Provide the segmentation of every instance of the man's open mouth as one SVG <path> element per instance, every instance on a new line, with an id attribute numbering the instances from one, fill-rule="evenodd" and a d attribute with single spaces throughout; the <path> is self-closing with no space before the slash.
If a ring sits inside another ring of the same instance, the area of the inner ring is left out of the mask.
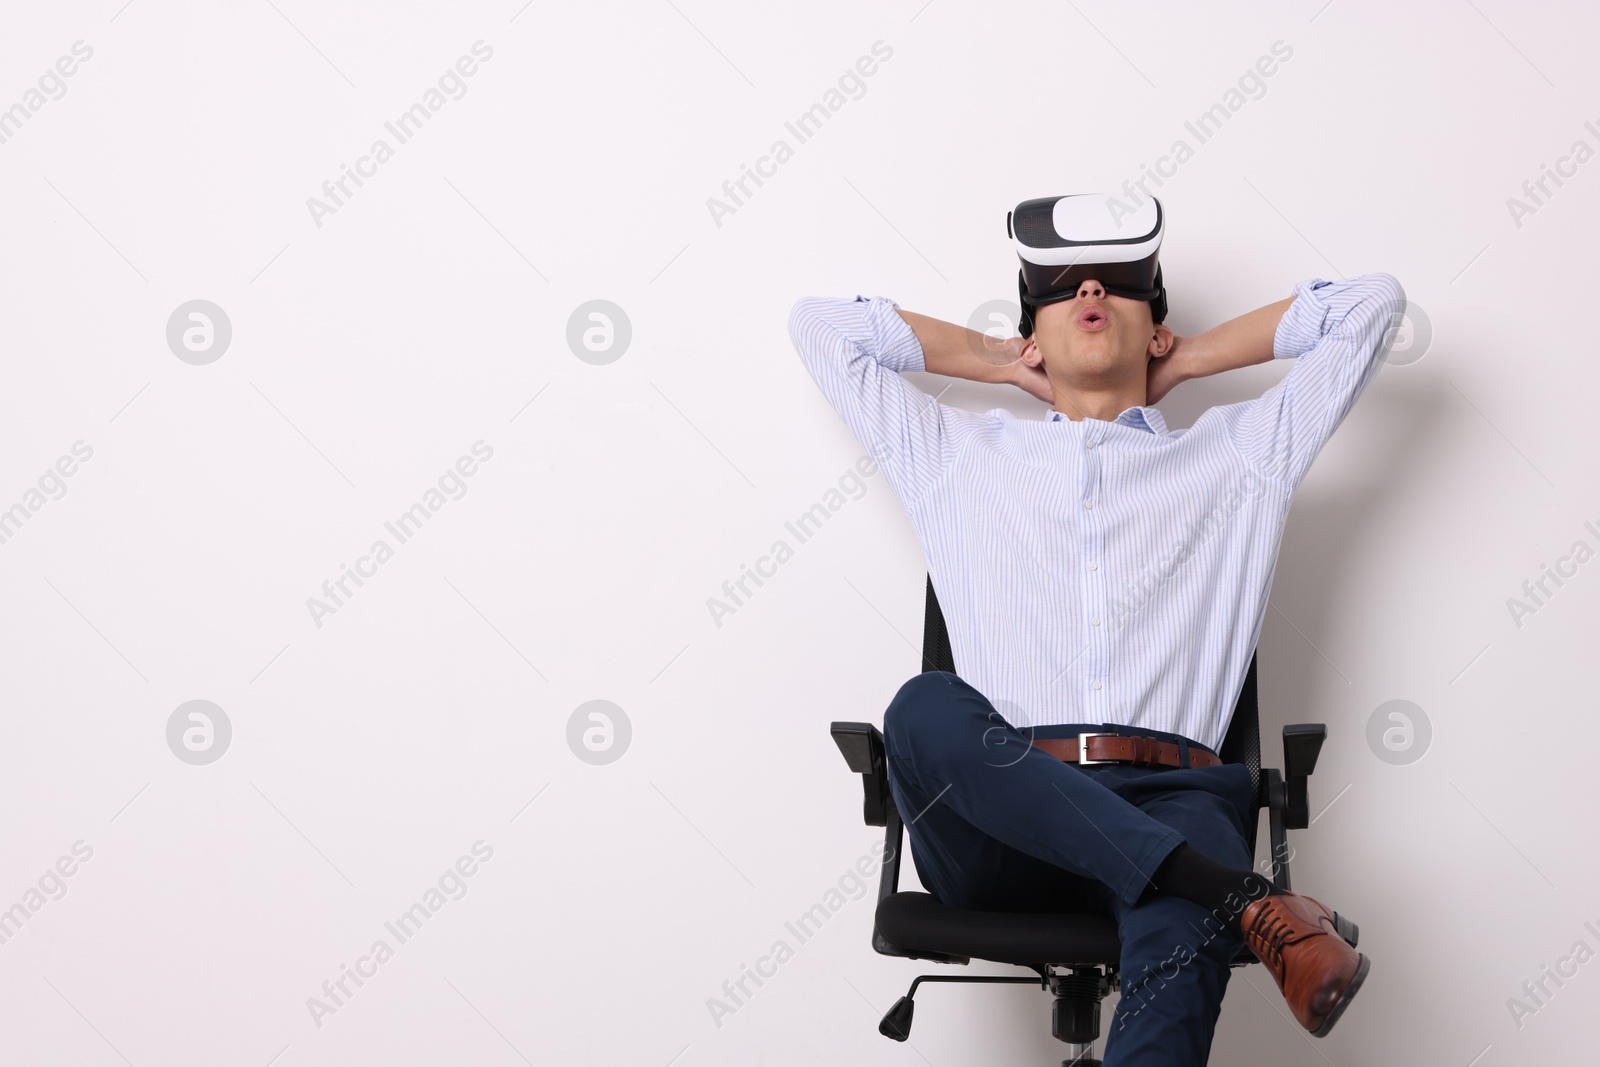
<path id="1" fill-rule="evenodd" d="M 1103 308 L 1098 305 L 1089 305 L 1082 310 L 1078 322 L 1079 329 L 1090 331 L 1098 331 L 1103 329 L 1110 323 Z"/>

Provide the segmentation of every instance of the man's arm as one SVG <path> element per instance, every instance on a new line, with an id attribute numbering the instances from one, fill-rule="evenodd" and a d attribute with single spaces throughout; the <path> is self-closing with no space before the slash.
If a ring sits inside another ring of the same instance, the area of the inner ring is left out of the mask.
<path id="1" fill-rule="evenodd" d="M 913 509 L 953 461 L 972 432 L 987 421 L 981 416 L 941 404 L 901 377 L 900 372 L 930 370 L 919 338 L 892 299 L 858 297 L 854 299 L 804 298 L 795 303 L 788 320 L 789 333 L 800 357 L 822 392 L 883 470 L 886 479 L 908 509 Z M 949 336 L 942 330 L 930 328 L 929 343 L 936 351 L 937 366 L 952 367 L 955 357 L 947 347 Z M 948 325 L 914 316 L 938 327 Z"/>
<path id="2" fill-rule="evenodd" d="M 1043 373 L 1020 362 L 1021 349 L 1028 343 L 1021 338 L 997 339 L 974 330 L 901 309 L 899 314 L 913 330 L 923 351 L 926 371 L 946 376 L 987 383 L 1014 385 L 1049 403 L 1052 399 L 1048 379 Z"/>
<path id="3" fill-rule="evenodd" d="M 1180 369 L 1185 380 L 1208 376 L 1230 370 L 1268 362 L 1274 358 L 1274 337 L 1282 318 L 1297 297 L 1291 296 L 1235 318 L 1202 333 L 1179 339 L 1169 356 Z"/>
<path id="4" fill-rule="evenodd" d="M 1311 463 L 1373 377 L 1407 303 L 1404 290 L 1392 274 L 1373 273 L 1346 280 L 1309 279 L 1298 283 L 1286 309 L 1276 311 L 1283 301 L 1224 324 L 1199 352 L 1204 364 L 1224 368 L 1263 361 L 1264 350 L 1273 358 L 1296 360 L 1288 375 L 1257 399 L 1240 405 L 1233 438 L 1243 457 L 1262 472 L 1292 488 L 1299 486 Z M 1277 315 L 1269 346 L 1263 347 L 1266 326 Z"/>
<path id="5" fill-rule="evenodd" d="M 1289 297 L 1228 321 L 1210 330 L 1188 337 L 1174 334 L 1173 344 L 1165 356 L 1150 360 L 1147 372 L 1146 404 L 1156 404 L 1181 382 L 1270 361 L 1273 357 L 1274 335 L 1281 318 L 1296 298 Z"/>

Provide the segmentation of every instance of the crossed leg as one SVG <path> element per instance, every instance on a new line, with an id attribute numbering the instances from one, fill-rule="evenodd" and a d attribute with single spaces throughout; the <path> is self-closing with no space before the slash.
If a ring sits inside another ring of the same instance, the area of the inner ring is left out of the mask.
<path id="1" fill-rule="evenodd" d="M 948 672 L 924 672 L 903 685 L 884 715 L 891 791 L 911 838 L 913 859 L 923 886 L 951 906 L 1000 911 L 1073 911 L 1110 914 L 1118 923 L 1123 946 L 1121 994 L 1105 1048 L 1107 1065 L 1204 1065 L 1239 938 L 1198 904 L 1174 896 L 1145 893 L 1151 876 L 1169 852 L 1185 841 L 1219 862 L 1249 868 L 1243 821 L 1250 813 L 1248 772 L 1240 766 L 1165 770 L 1116 764 L 1079 768 L 1031 746 L 1027 733 L 1009 725 L 981 692 Z"/>

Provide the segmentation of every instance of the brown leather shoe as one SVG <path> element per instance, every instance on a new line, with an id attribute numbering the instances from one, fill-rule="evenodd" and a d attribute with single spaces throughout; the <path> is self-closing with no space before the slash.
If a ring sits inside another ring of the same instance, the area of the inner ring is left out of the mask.
<path id="1" fill-rule="evenodd" d="M 1342 938 L 1336 914 L 1314 899 L 1292 893 L 1266 896 L 1247 905 L 1240 918 L 1246 946 L 1260 959 L 1272 975 L 1299 1023 L 1318 1038 L 1327 1035 L 1367 976 L 1371 961 Z"/>

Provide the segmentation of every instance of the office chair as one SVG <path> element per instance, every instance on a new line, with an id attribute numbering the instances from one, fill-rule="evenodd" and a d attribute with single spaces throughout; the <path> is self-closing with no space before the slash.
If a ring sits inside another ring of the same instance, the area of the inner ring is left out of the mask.
<path id="1" fill-rule="evenodd" d="M 880 1033 L 900 1042 L 909 1037 L 917 986 L 924 982 L 1036 983 L 1054 996 L 1052 1034 L 1068 1046 L 1063 1066 L 1100 1067 L 1092 1046 L 1099 1036 L 1100 1004 L 1119 977 L 1120 940 L 1113 918 L 1098 914 L 985 912 L 947 906 L 926 892 L 898 892 L 903 824 L 889 789 L 883 734 L 871 723 L 833 722 L 829 730 L 851 770 L 862 775 L 865 824 L 885 827 L 885 848 L 872 936 L 872 948 L 884 955 L 962 965 L 975 958 L 1034 970 L 1035 976 L 921 975 L 880 1022 Z M 1273 882 L 1283 890 L 1291 888 L 1286 830 L 1306 828 L 1309 819 L 1307 787 L 1327 732 L 1324 724 L 1290 724 L 1283 727 L 1284 772 L 1261 766 L 1255 653 L 1218 755 L 1227 763 L 1243 763 L 1251 772 L 1254 800 L 1248 827 L 1248 845 L 1253 856 L 1260 810 L 1268 810 Z M 956 673 L 947 629 L 930 576 L 927 581 L 923 669 Z M 1355 946 L 1359 930 L 1341 915 L 1338 933 Z M 1231 962 L 1236 967 L 1260 962 L 1246 947 Z"/>

